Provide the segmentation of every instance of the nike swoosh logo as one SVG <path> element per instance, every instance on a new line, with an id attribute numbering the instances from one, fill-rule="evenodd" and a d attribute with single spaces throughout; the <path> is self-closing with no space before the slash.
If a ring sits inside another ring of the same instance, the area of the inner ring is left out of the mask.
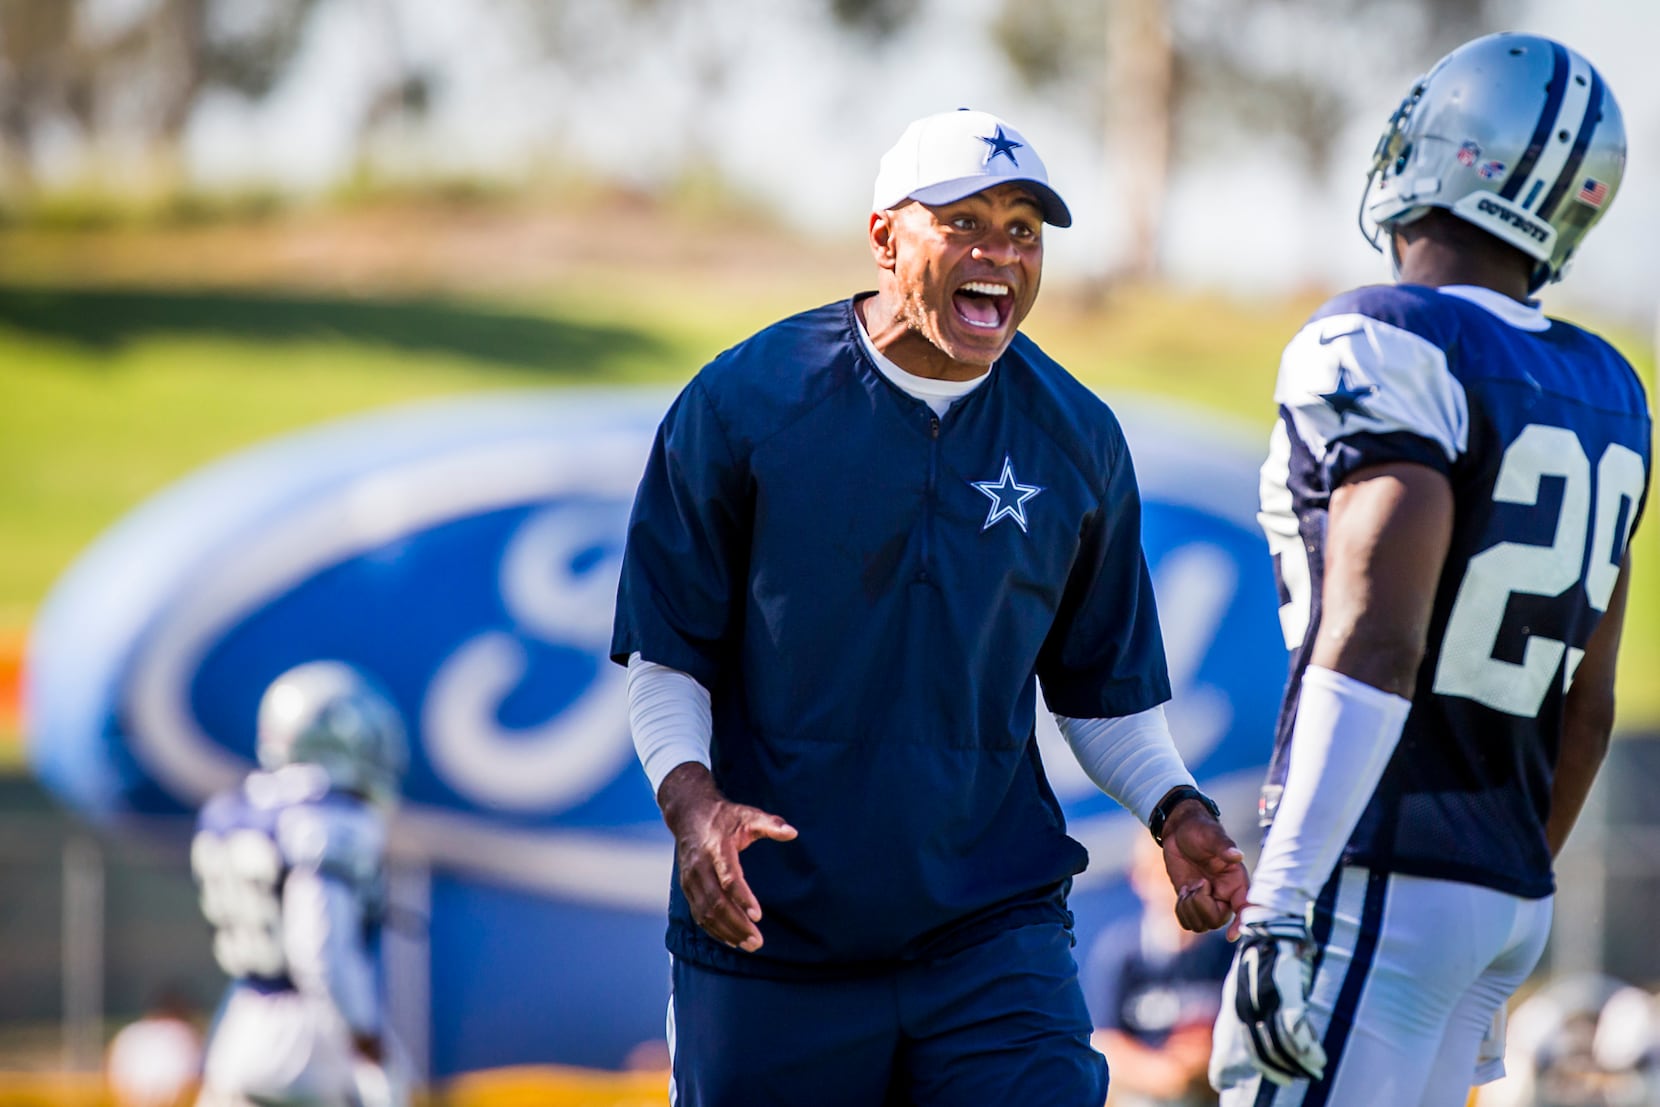
<path id="1" fill-rule="evenodd" d="M 1329 335 L 1321 334 L 1318 339 L 1320 345 L 1325 345 L 1342 338 L 1357 334 L 1363 333 L 1363 328 L 1357 327 L 1337 334 Z"/>

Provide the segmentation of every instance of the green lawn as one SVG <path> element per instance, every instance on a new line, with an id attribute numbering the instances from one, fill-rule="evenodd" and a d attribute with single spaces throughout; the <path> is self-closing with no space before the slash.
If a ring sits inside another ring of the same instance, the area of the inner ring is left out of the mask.
<path id="1" fill-rule="evenodd" d="M 165 291 L 124 284 L 32 284 L 0 267 L 0 631 L 25 626 L 54 579 L 89 541 L 132 506 L 187 472 L 250 443 L 328 418 L 411 399 L 480 390 L 681 381 L 718 350 L 794 307 L 820 302 L 845 289 L 840 270 L 786 269 L 706 282 L 688 278 L 688 271 L 633 271 L 621 265 L 483 300 L 443 292 L 375 296 L 180 287 Z M 1027 330 L 1082 378 L 1104 392 L 1152 392 L 1232 413 L 1265 430 L 1272 419 L 1271 388 L 1279 350 L 1314 301 L 1243 304 L 1200 296 L 1134 292 L 1101 297 L 1051 286 Z M 1660 684 L 1648 676 L 1660 661 L 1660 583 L 1638 575 L 1622 680 L 1622 726 L 1660 724 Z M 1655 527 L 1640 537 L 1636 561 L 1654 566 Z M 1650 374 L 1647 346 L 1625 343 Z"/>

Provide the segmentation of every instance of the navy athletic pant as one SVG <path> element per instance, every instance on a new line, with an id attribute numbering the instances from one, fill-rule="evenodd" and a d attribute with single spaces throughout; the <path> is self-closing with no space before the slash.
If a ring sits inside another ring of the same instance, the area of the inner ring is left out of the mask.
<path id="1" fill-rule="evenodd" d="M 832 980 L 786 981 L 720 973 L 678 959 L 674 962 L 670 1017 L 674 1107 L 983 1107 L 988 1104 L 1042 1104 L 1046 1107 L 1101 1107 L 1107 1092 L 1106 1062 L 1089 1044 L 1092 1026 L 1081 992 L 1069 932 L 1057 923 L 1011 929 L 946 958 L 903 965 L 887 973 Z"/>

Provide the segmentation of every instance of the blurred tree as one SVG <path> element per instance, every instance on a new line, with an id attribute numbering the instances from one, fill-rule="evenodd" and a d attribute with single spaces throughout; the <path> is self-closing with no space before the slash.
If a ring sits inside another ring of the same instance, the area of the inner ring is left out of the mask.
<path id="1" fill-rule="evenodd" d="M 1355 101 L 1353 69 L 1418 71 L 1439 55 L 1520 7 L 1519 0 L 1020 0 L 1004 0 L 992 31 L 1018 76 L 1032 89 L 1061 98 L 1105 130 L 1115 186 L 1112 204 L 1126 215 L 1130 239 L 1121 276 L 1142 279 L 1157 277 L 1164 199 L 1173 165 L 1203 157 L 1220 171 L 1243 146 L 1282 141 L 1307 172 L 1324 172 L 1338 131 L 1363 105 Z"/>
<path id="2" fill-rule="evenodd" d="M 70 4 L 40 3 L 33 0 L 0 0 L 0 175 L 0 185 L 13 189 L 27 186 L 32 180 L 33 141 L 37 118 L 49 113 L 72 115 L 84 112 L 84 98 L 73 86 L 69 73 L 77 68 L 68 55 L 74 21 L 74 11 Z"/>
<path id="3" fill-rule="evenodd" d="M 42 144 L 67 128 L 92 150 L 113 142 L 145 151 L 165 188 L 177 184 L 179 145 L 192 111 L 204 93 L 217 89 L 261 99 L 279 83 L 298 51 L 303 30 L 318 0 L 137 0 L 123 5 L 87 0 L 0 0 L 0 153 L 11 189 L 27 189 L 33 182 Z"/>
<path id="4" fill-rule="evenodd" d="M 915 16 L 919 7 L 919 0 L 828 0 L 829 10 L 835 21 L 842 28 L 859 32 L 874 40 L 881 41 L 894 35 L 905 27 Z"/>

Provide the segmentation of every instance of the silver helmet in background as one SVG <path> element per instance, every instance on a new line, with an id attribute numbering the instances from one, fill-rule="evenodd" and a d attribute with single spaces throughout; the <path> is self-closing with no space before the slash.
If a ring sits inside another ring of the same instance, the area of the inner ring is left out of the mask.
<path id="1" fill-rule="evenodd" d="M 313 661 L 288 670 L 271 683 L 260 701 L 257 725 L 257 754 L 260 767 L 271 771 L 297 762 L 321 766 L 336 789 L 357 793 L 382 804 L 394 802 L 408 761 L 407 741 L 401 717 L 387 695 L 354 667 L 338 661 Z"/>
<path id="2" fill-rule="evenodd" d="M 1534 34 L 1502 33 L 1477 39 L 1452 51 L 1416 82 L 1390 120 L 1377 145 L 1361 202 L 1363 232 L 1377 249 L 1384 234 L 1434 208 L 1446 209 L 1535 259 L 1530 289 L 1562 278 L 1580 242 L 1611 203 L 1623 177 L 1626 157 L 1625 128 L 1619 107 L 1600 75 L 1582 55 L 1550 39 Z"/>

